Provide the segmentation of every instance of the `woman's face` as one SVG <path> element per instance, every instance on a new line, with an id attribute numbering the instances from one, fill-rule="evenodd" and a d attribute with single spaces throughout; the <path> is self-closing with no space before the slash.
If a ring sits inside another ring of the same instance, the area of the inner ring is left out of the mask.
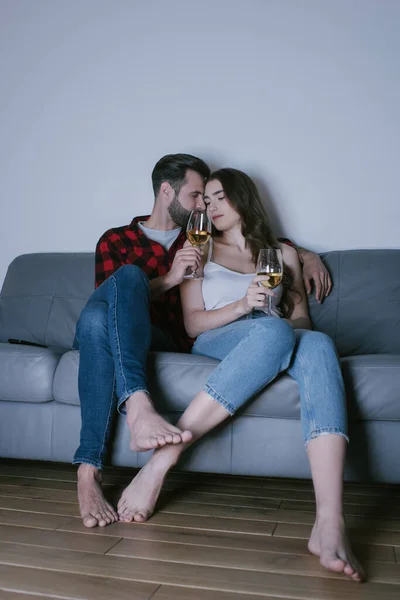
<path id="1" fill-rule="evenodd" d="M 206 184 L 205 190 L 204 201 L 206 205 L 207 212 L 210 217 L 215 228 L 220 231 L 226 231 L 240 224 L 241 220 L 240 216 L 231 205 L 228 198 L 226 196 L 221 183 L 219 180 L 212 180 Z"/>

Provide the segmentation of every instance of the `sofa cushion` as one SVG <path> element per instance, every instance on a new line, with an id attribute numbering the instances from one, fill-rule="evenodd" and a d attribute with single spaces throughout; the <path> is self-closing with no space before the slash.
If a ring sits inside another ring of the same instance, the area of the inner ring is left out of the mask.
<path id="1" fill-rule="evenodd" d="M 9 266 L 0 297 L 0 341 L 5 341 L 9 338 L 18 338 L 60 348 L 72 348 L 77 320 L 88 298 L 94 289 L 94 253 L 85 253 L 42 253 L 22 255 L 15 258 Z"/>
<path id="2" fill-rule="evenodd" d="M 54 378 L 53 387 L 54 399 L 58 402 L 65 404 L 80 405 L 78 387 L 79 350 L 72 350 L 63 354 L 57 366 Z"/>
<path id="3" fill-rule="evenodd" d="M 14 402 L 24 402 L 39 403 L 48 402 L 53 399 L 53 379 L 61 354 L 51 349 L 28 346 L 22 346 L 5 343 L 0 343 L 0 400 Z"/>
<path id="4" fill-rule="evenodd" d="M 351 420 L 400 420 L 400 355 L 370 355 L 349 357 L 341 360 L 348 395 L 349 415 Z M 217 365 L 217 360 L 197 355 L 155 352 L 149 354 L 148 371 L 149 390 L 158 410 L 162 413 L 175 412 L 182 413 Z M 297 383 L 288 375 L 283 375 L 270 385 L 245 407 L 239 412 L 249 416 L 300 419 L 300 400 Z M 69 351 L 63 355 L 57 367 L 54 382 L 54 397 L 56 401 L 67 404 L 79 404 L 77 377 L 79 361 L 79 351 Z"/>

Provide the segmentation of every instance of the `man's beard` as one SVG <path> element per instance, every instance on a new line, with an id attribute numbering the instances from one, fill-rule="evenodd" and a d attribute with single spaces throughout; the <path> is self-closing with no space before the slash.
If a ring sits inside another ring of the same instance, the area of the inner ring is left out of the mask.
<path id="1" fill-rule="evenodd" d="M 186 227 L 188 221 L 190 216 L 191 212 L 183 207 L 179 201 L 176 193 L 168 208 L 169 215 L 174 222 L 181 227 Z"/>

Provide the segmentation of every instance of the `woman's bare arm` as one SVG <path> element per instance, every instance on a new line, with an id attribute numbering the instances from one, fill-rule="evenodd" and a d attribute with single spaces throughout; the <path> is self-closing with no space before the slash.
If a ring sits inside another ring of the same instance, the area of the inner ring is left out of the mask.
<path id="1" fill-rule="evenodd" d="M 247 313 L 241 299 L 222 308 L 213 310 L 205 310 L 202 292 L 202 281 L 190 280 L 185 280 L 180 287 L 183 314 L 185 329 L 190 337 L 196 337 L 206 331 L 217 328 L 230 323 Z"/>

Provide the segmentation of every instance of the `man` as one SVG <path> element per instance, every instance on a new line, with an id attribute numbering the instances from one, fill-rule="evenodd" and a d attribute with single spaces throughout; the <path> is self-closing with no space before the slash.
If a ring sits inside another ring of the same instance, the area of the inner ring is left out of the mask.
<path id="1" fill-rule="evenodd" d="M 82 312 L 77 326 L 76 343 L 80 350 L 79 379 L 82 424 L 80 445 L 72 462 L 78 465 L 78 496 L 83 524 L 88 527 L 103 526 L 118 520 L 118 515 L 104 497 L 101 488 L 103 463 L 110 432 L 110 425 L 115 408 L 126 415 L 131 434 L 131 448 L 135 451 L 145 451 L 169 444 L 191 441 L 191 431 L 181 431 L 166 421 L 156 412 L 148 392 L 145 371 L 148 350 L 189 351 L 190 343 L 184 330 L 178 287 L 188 268 L 199 268 L 202 250 L 185 245 L 185 227 L 191 211 L 197 207 L 204 208 L 203 196 L 205 180 L 211 171 L 202 160 L 188 154 L 177 154 L 164 156 L 155 166 L 152 175 L 155 202 L 150 217 L 136 217 L 130 225 L 108 230 L 100 239 L 96 248 L 96 289 Z M 329 275 L 318 256 L 304 249 L 298 249 L 303 268 L 307 291 L 311 291 L 311 281 L 315 282 L 317 299 L 321 300 L 330 290 Z"/>

